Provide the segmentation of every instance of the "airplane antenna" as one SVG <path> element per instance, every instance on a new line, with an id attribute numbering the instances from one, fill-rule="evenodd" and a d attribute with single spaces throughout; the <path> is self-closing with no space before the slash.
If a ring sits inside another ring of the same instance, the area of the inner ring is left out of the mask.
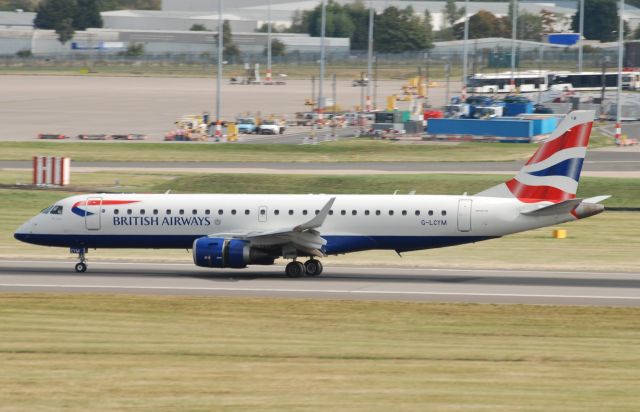
<path id="1" fill-rule="evenodd" d="M 399 190 L 395 190 L 393 194 L 393 195 L 397 195 L 398 191 Z"/>
<path id="2" fill-rule="evenodd" d="M 413 190 L 409 192 L 409 195 L 415 195 L 416 194 L 416 190 Z"/>
<path id="3" fill-rule="evenodd" d="M 171 191 L 171 189 L 168 189 L 165 193 L 165 194 L 169 194 Z"/>

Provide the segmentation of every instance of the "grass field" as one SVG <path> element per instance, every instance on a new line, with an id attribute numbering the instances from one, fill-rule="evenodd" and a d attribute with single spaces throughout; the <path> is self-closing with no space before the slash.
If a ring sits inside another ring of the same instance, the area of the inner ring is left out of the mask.
<path id="1" fill-rule="evenodd" d="M 538 144 L 480 143 L 440 144 L 409 144 L 402 142 L 373 140 L 361 138 L 343 140 L 312 145 L 254 144 L 214 144 L 182 143 L 170 144 L 162 143 L 104 142 L 43 141 L 29 142 L 0 142 L 0 160 L 31 160 L 34 154 L 69 157 L 76 161 L 139 161 L 230 162 L 351 162 L 399 161 L 406 162 L 433 161 L 502 161 L 523 160 L 528 158 L 537 150 Z M 594 132 L 589 147 L 600 147 L 612 144 L 613 139 L 598 132 Z"/>
<path id="2" fill-rule="evenodd" d="M 67 156 L 76 161 L 138 161 L 239 162 L 288 162 L 401 161 L 405 162 L 426 161 L 503 161 L 524 159 L 532 155 L 537 146 L 528 144 L 502 144 L 468 143 L 457 145 L 440 145 L 428 144 L 418 145 L 387 141 L 376 141 L 360 139 L 352 139 L 315 145 L 209 144 L 187 143 L 168 144 L 158 143 L 84 142 L 0 142 L 0 160 L 30 160 L 34 154 L 44 154 L 54 156 Z"/>
<path id="3" fill-rule="evenodd" d="M 392 411 L 627 411 L 636 410 L 640 397 L 636 387 L 640 377 L 640 310 L 636 308 L 609 308 L 373 302 L 83 295 L 3 294 L 0 309 L 0 411 L 64 410 L 69 411 L 177 411 Z"/>
<path id="4" fill-rule="evenodd" d="M 640 212 L 608 212 L 581 221 L 558 226 L 569 230 L 569 239 L 559 240 L 551 238 L 551 227 L 475 244 L 407 253 L 401 259 L 392 251 L 364 252 L 322 259 L 327 265 L 349 265 L 353 264 L 434 267 L 523 268 L 546 268 L 637 271 L 640 266 L 640 239 L 637 235 L 637 229 L 640 225 Z M 376 176 L 250 175 L 205 175 L 178 173 L 123 172 L 118 174 L 92 173 L 74 173 L 74 184 L 88 190 L 114 192 L 163 192 L 170 188 L 173 192 L 195 192 L 238 193 L 238 188 L 247 193 L 391 193 L 397 189 L 403 194 L 415 189 L 419 193 L 451 194 L 474 193 L 504 180 L 505 176 L 487 175 L 398 175 Z M 11 237 L 18 225 L 35 214 L 41 209 L 70 193 L 61 191 L 0 189 L 0 258 L 75 258 L 64 249 L 33 246 L 18 243 Z M 579 196 L 586 197 L 610 193 L 614 197 L 604 203 L 609 206 L 640 207 L 640 179 L 585 178 L 581 179 Z M 142 251 L 120 250 L 90 251 L 90 259 L 126 259 L 191 262 L 191 254 L 183 250 L 146 250 Z M 29 181 L 29 174 L 24 172 L 4 172 L 0 177 L 0 185 Z"/>

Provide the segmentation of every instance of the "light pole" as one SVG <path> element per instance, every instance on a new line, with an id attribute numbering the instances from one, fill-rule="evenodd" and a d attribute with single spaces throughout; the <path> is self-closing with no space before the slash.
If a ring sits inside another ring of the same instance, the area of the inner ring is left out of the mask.
<path id="1" fill-rule="evenodd" d="M 516 50 L 517 28 L 517 18 L 518 10 L 517 12 L 518 5 L 517 0 L 513 0 L 512 5 L 513 3 L 512 12 L 512 33 L 511 56 L 511 78 L 510 80 L 512 89 L 515 89 L 515 77 L 516 55 Z"/>
<path id="2" fill-rule="evenodd" d="M 367 96 L 366 111 L 369 112 L 371 111 L 371 103 L 372 71 L 373 45 L 373 34 L 374 18 L 374 14 L 373 1 L 370 2 L 369 15 L 368 42 L 368 49 L 367 72 Z"/>
<path id="3" fill-rule="evenodd" d="M 463 54 L 463 60 L 462 83 L 462 90 L 461 97 L 463 101 L 466 100 L 467 85 L 466 83 L 468 75 L 467 71 L 468 69 L 468 47 L 469 25 L 469 13 L 468 11 L 469 1 L 465 0 L 465 12 L 464 31 Z"/>
<path id="4" fill-rule="evenodd" d="M 271 15 L 272 7 L 272 0 L 269 0 L 268 5 L 268 20 L 267 35 L 268 33 L 267 40 L 267 75 L 265 79 L 267 83 L 272 83 L 272 41 L 271 37 L 272 33 L 272 13 Z"/>
<path id="5" fill-rule="evenodd" d="M 221 119 L 221 86 L 223 62 L 223 0 L 218 0 L 218 11 L 219 15 L 218 24 L 218 39 L 217 62 L 216 94 L 216 119 L 215 136 L 219 138 L 222 134 Z"/>
<path id="6" fill-rule="evenodd" d="M 622 78 L 622 72 L 624 48 L 624 22 L 623 18 L 624 8 L 624 0 L 620 0 L 619 13 L 619 28 L 618 51 L 618 63 L 617 86 L 617 92 L 616 96 L 617 100 L 616 117 L 615 142 L 620 145 L 621 142 L 621 106 L 622 108 L 621 100 Z"/>
<path id="7" fill-rule="evenodd" d="M 584 24 L 584 0 L 580 0 L 579 11 L 579 17 L 580 15 L 579 24 L 579 28 L 580 36 L 579 40 L 578 59 L 578 71 L 581 72 L 583 71 L 583 46 Z"/>
<path id="8" fill-rule="evenodd" d="M 324 102 L 323 85 L 325 73 L 325 41 L 326 19 L 326 1 L 322 0 L 321 13 L 321 43 L 320 64 L 320 68 L 318 102 L 318 118 L 321 122 L 323 120 Z"/>

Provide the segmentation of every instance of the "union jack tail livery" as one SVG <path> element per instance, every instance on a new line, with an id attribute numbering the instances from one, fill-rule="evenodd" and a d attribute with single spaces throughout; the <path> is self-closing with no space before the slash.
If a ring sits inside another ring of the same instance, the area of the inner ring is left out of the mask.
<path id="1" fill-rule="evenodd" d="M 506 182 L 476 194 L 480 196 L 516 198 L 522 202 L 531 203 L 546 201 L 556 203 L 575 198 L 581 171 L 587 148 L 594 118 L 594 111 L 574 111 L 567 115 L 560 123 L 548 139 L 544 141 L 535 153 L 526 163 L 515 177 Z"/>

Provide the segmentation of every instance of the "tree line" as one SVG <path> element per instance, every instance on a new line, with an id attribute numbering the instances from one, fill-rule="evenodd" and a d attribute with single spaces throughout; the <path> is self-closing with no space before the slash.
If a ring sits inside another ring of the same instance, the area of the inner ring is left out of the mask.
<path id="1" fill-rule="evenodd" d="M 440 30 L 434 32 L 430 12 L 418 13 L 410 6 L 404 8 L 388 7 L 374 15 L 374 51 L 390 53 L 425 50 L 431 49 L 434 41 L 463 39 L 465 8 L 457 6 L 454 0 L 446 0 L 442 12 L 446 25 Z M 93 27 L 102 27 L 101 11 L 125 7 L 138 8 L 158 8 L 160 0 L 1 0 L 4 5 L 23 6 L 27 10 L 33 7 L 37 12 L 34 23 L 37 28 L 55 30 L 60 41 L 64 43 L 72 38 L 75 31 Z M 350 37 L 352 50 L 366 50 L 368 42 L 369 10 L 362 1 L 343 5 L 330 0 L 326 5 L 326 37 Z M 618 13 L 616 0 L 585 0 L 584 37 L 590 40 L 611 41 L 617 39 Z M 563 17 L 546 10 L 534 14 L 519 10 L 517 18 L 517 39 L 540 41 L 544 34 L 556 32 L 557 26 L 569 25 L 573 31 L 578 32 L 579 13 L 574 14 L 568 22 L 562 22 Z M 499 17 L 486 10 L 481 10 L 469 17 L 469 38 L 474 39 L 492 37 L 510 38 L 514 2 L 510 2 L 508 15 Z M 321 35 L 321 4 L 312 9 L 295 12 L 290 27 L 272 27 L 273 32 L 307 33 L 315 38 Z M 233 43 L 229 23 L 225 22 L 223 37 L 225 41 L 225 56 L 239 56 L 240 52 Z M 640 27 L 632 32 L 625 24 L 625 38 L 640 38 Z M 274 39 L 276 55 L 285 53 L 284 46 Z M 267 31 L 267 26 L 263 25 L 258 31 Z M 194 25 L 191 30 L 203 29 Z"/>

